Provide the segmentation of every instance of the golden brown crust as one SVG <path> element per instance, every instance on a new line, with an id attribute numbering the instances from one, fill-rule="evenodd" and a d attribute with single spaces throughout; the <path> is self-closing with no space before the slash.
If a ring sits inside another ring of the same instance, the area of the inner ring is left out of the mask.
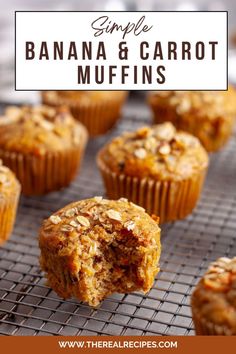
<path id="1" fill-rule="evenodd" d="M 45 106 L 27 107 L 7 107 L 4 117 L 0 117 L 0 157 L 8 167 L 14 171 L 22 186 L 22 192 L 26 195 L 39 195 L 43 194 L 66 187 L 74 178 L 79 167 L 87 140 L 87 131 L 81 124 L 76 122 L 68 111 L 63 108 L 54 108 Z"/>
<path id="2" fill-rule="evenodd" d="M 132 133 L 126 133 L 119 137 L 114 139 L 98 152 L 97 163 L 103 178 L 108 197 L 114 199 L 125 197 L 137 204 L 145 208 L 149 214 L 155 214 L 160 216 L 161 223 L 181 219 L 188 215 L 194 208 L 199 198 L 202 188 L 208 164 L 208 157 L 206 152 L 197 139 L 189 134 L 177 131 L 171 123 L 166 123 L 150 127 L 144 127 Z"/>
<path id="3" fill-rule="evenodd" d="M 145 213 L 144 209 L 123 198 L 117 201 L 109 200 L 99 197 L 95 197 L 90 199 L 84 200 L 70 204 L 60 210 L 47 219 L 44 223 L 41 235 L 43 237 L 47 237 L 47 242 L 53 241 L 60 242 L 60 248 L 63 247 L 63 239 L 68 245 L 68 240 L 72 237 L 74 232 L 79 233 L 79 234 L 98 225 L 104 229 L 118 231 L 122 228 L 132 231 L 132 236 L 136 238 L 141 242 L 148 243 L 152 238 L 152 233 L 157 230 L 157 222 L 151 219 L 149 215 Z M 53 243 L 53 248 L 56 246 Z"/>
<path id="4" fill-rule="evenodd" d="M 73 203 L 60 210 L 44 222 L 39 235 L 39 243 L 41 250 L 41 264 L 44 271 L 46 271 L 49 283 L 60 296 L 66 297 L 75 296 L 92 305 L 96 305 L 105 297 L 114 292 L 126 292 L 138 290 L 148 291 L 152 285 L 155 276 L 158 271 L 158 262 L 160 254 L 160 232 L 157 219 L 153 219 L 141 208 L 123 199 L 116 201 L 107 200 L 99 197 Z M 64 276 L 66 280 L 59 285 L 61 278 L 56 269 L 52 269 L 54 263 L 64 267 Z"/>
<path id="5" fill-rule="evenodd" d="M 75 105 L 78 103 L 85 106 L 99 103 L 117 101 L 124 100 L 127 95 L 127 91 L 43 91 L 42 94 L 43 98 L 48 99 L 48 100 L 57 104 L 59 99 L 63 104 L 70 105 Z"/>
<path id="6" fill-rule="evenodd" d="M 85 131 L 84 127 L 80 124 L 75 122 L 71 115 L 63 108 L 56 109 L 48 106 L 32 106 L 17 107 L 13 106 L 6 109 L 4 116 L 0 117 L 0 133 L 1 137 L 0 142 L 0 149 L 5 151 L 36 155 L 44 155 L 49 152 L 62 151 L 73 148 L 79 145 L 81 136 Z"/>
<path id="7" fill-rule="evenodd" d="M 13 192 L 20 189 L 20 187 L 19 183 L 10 169 L 2 164 L 2 160 L 0 158 L 0 202 L 3 198 L 7 198 Z"/>
<path id="8" fill-rule="evenodd" d="M 208 158 L 207 153 L 196 138 L 187 133 L 177 131 L 171 123 L 167 122 L 160 125 L 149 127 L 143 127 L 134 132 L 126 133 L 121 136 L 114 139 L 105 146 L 100 152 L 99 157 L 110 171 L 119 174 L 123 174 L 127 176 L 142 178 L 149 177 L 155 180 L 182 180 L 190 177 L 199 171 L 206 169 L 208 162 Z"/>
<path id="9" fill-rule="evenodd" d="M 42 101 L 46 104 L 53 106 L 57 106 L 64 105 L 68 107 L 75 118 L 86 126 L 91 137 L 103 134 L 113 127 L 116 122 L 119 118 L 122 106 L 128 94 L 126 91 L 44 91 L 42 94 Z"/>
<path id="10" fill-rule="evenodd" d="M 12 172 L 6 167 L 2 165 L 2 161 L 0 159 L 0 245 L 6 241 L 9 237 L 11 233 L 14 224 L 16 211 L 18 205 L 18 201 L 20 193 L 20 185 Z"/>
<path id="11" fill-rule="evenodd" d="M 217 119 L 217 116 L 223 116 L 231 114 L 236 115 L 236 105 L 235 101 L 236 95 L 235 89 L 230 85 L 228 91 L 159 91 L 155 91 L 151 92 L 148 98 L 149 103 L 152 104 L 164 103 L 167 105 L 174 107 L 174 108 L 178 114 L 186 114 L 190 113 L 197 117 L 203 116 L 202 117 L 206 118 L 206 117 L 214 121 Z"/>
<path id="12" fill-rule="evenodd" d="M 189 132 L 198 137 L 204 146 L 209 151 L 216 151 L 225 144 L 232 132 L 236 113 L 236 90 L 230 85 L 228 91 L 171 91 L 153 92 L 149 94 L 148 101 L 154 113 L 154 122 L 159 123 L 166 121 L 171 121 L 178 129 L 182 129 Z"/>
<path id="13" fill-rule="evenodd" d="M 192 296 L 192 310 L 197 334 L 211 334 L 236 335 L 236 256 L 232 259 L 223 257 L 211 264 L 209 268 L 198 284 Z"/>

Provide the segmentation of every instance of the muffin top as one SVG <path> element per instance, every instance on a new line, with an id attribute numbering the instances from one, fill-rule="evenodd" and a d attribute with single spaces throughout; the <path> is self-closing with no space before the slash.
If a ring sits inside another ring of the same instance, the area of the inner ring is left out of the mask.
<path id="1" fill-rule="evenodd" d="M 41 105 L 43 106 L 25 106 L 21 107 L 11 106 L 6 108 L 4 116 L 0 116 L 0 149 L 12 152 L 27 153 L 35 155 L 43 155 L 47 152 L 56 151 L 61 151 L 75 147 L 81 143 L 81 139 L 85 139 L 86 131 L 84 127 L 79 123 L 77 123 L 64 107 L 54 108 Z"/>
<path id="2" fill-rule="evenodd" d="M 193 296 L 193 302 L 197 307 L 200 315 L 207 320 L 217 324 L 224 324 L 234 329 L 236 334 L 236 257 L 231 259 L 223 257 L 212 263 L 206 273 L 200 281 L 195 290 Z"/>
<path id="3" fill-rule="evenodd" d="M 98 163 L 103 163 L 105 167 L 113 172 L 141 178 L 148 177 L 161 180 L 182 179 L 187 178 L 208 165 L 208 156 L 205 150 L 201 145 L 197 138 L 187 133 L 180 131 L 176 131 L 175 127 L 170 122 L 161 124 L 150 127 L 146 126 L 141 128 L 134 132 L 125 133 L 121 136 L 114 139 L 106 145 L 100 152 L 98 158 Z"/>
<path id="4" fill-rule="evenodd" d="M 87 105 L 92 103 L 115 100 L 120 100 L 125 98 L 128 92 L 124 91 L 47 91 L 42 93 L 43 97 L 44 96 L 53 103 L 57 104 L 58 100 L 63 104 L 64 104 L 68 103 L 74 105 L 72 104 L 78 102 L 81 104 Z"/>
<path id="5" fill-rule="evenodd" d="M 230 85 L 228 91 L 154 91 L 150 94 L 148 99 L 151 104 L 166 104 L 171 106 L 175 109 L 177 114 L 181 115 L 185 115 L 194 114 L 195 117 L 207 117 L 213 120 L 220 116 L 229 115 L 236 115 L 236 93 L 235 89 Z"/>
<path id="6" fill-rule="evenodd" d="M 10 169 L 4 166 L 3 167 L 2 161 L 0 158 L 0 204 L 2 198 L 7 198 L 16 188 L 19 189 L 20 187 L 19 183 L 16 178 L 15 176 Z"/>
<path id="7" fill-rule="evenodd" d="M 40 242 L 46 243 L 48 248 L 61 255 L 70 255 L 78 245 L 78 238 L 80 243 L 87 244 L 91 249 L 91 257 L 97 240 L 106 244 L 114 243 L 114 239 L 125 242 L 127 234 L 137 240 L 137 244 L 145 247 L 159 244 L 160 229 L 158 225 L 159 218 L 155 217 L 151 218 L 143 209 L 124 198 L 122 198 L 117 201 L 108 200 L 101 197 L 96 197 L 79 201 L 68 205 L 45 220 L 40 233 Z"/>

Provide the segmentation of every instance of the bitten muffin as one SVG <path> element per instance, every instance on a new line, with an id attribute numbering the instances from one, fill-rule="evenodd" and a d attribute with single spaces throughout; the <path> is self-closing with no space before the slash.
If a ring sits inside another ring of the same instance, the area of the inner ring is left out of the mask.
<path id="1" fill-rule="evenodd" d="M 170 121 L 178 128 L 197 136 L 207 151 L 216 151 L 222 147 L 228 140 L 232 133 L 236 114 L 236 93 L 233 87 L 231 85 L 228 91 L 172 91 L 152 92 L 148 97 L 148 102 L 153 111 L 155 123 L 161 123 L 165 121 Z"/>
<path id="2" fill-rule="evenodd" d="M 25 195 L 38 195 L 61 189 L 69 184 L 75 176 L 81 160 L 87 139 L 86 129 L 81 124 L 76 122 L 70 114 L 64 108 L 55 108 L 44 106 L 37 106 L 33 107 L 28 106 L 24 107 L 7 107 L 4 117 L 0 117 L 0 157 L 3 161 L 16 175 L 22 186 L 22 190 Z"/>
<path id="3" fill-rule="evenodd" d="M 158 264 L 160 255 L 160 230 L 157 217 L 151 218 L 143 209 L 124 199 L 113 201 L 107 200 L 100 197 L 79 201 L 68 205 L 51 216 L 44 222 L 39 235 L 39 244 L 41 251 L 40 265 L 46 274 L 49 284 L 60 297 L 64 298 L 75 297 L 95 307 L 107 296 L 115 292 L 124 293 L 140 290 L 146 292 L 151 288 L 155 276 L 159 270 Z"/>
<path id="4" fill-rule="evenodd" d="M 236 256 L 232 259 L 222 257 L 210 265 L 210 266 L 206 273 L 200 281 L 192 295 L 191 302 L 193 319 L 197 336 L 198 335 L 236 335 Z"/>
<path id="5" fill-rule="evenodd" d="M 195 206 L 199 197 L 202 187 L 208 165 L 208 156 L 205 150 L 201 145 L 198 139 L 187 133 L 177 131 L 170 122 L 150 127 L 143 127 L 134 132 L 125 133 L 121 136 L 114 139 L 102 148 L 98 154 L 97 158 L 97 162 L 103 178 L 108 197 L 112 199 L 116 199 L 120 197 L 125 197 L 137 204 L 145 208 L 149 214 L 155 214 L 160 216 L 161 223 L 175 220 L 183 218 L 190 213 Z"/>
<path id="6" fill-rule="evenodd" d="M 44 103 L 53 106 L 64 105 L 68 106 L 73 116 L 78 120 L 85 125 L 91 137 L 103 134 L 112 128 L 118 119 L 119 119 L 122 106 L 127 96 L 127 91 L 44 91 L 42 94 L 42 99 Z"/>
<path id="7" fill-rule="evenodd" d="M 2 161 L 0 159 L 0 245 L 4 243 L 9 237 L 12 231 L 14 225 L 15 219 L 18 203 L 20 192 L 20 185 L 12 172 L 6 167 L 2 165 Z"/>

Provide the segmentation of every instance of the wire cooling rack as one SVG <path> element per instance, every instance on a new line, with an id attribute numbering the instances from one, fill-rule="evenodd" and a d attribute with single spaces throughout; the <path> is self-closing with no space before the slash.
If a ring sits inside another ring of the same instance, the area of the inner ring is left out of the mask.
<path id="1" fill-rule="evenodd" d="M 72 201 L 104 194 L 103 185 L 95 164 L 95 156 L 97 151 L 108 139 L 124 130 L 130 130 L 146 123 L 150 123 L 150 113 L 140 100 L 131 100 L 124 110 L 124 117 L 113 132 L 104 137 L 90 141 L 80 173 L 74 183 L 67 189 L 43 197 L 21 198 L 15 229 L 10 239 L 0 250 L 0 335 L 193 335 L 194 331 L 189 303 L 192 290 L 210 262 L 223 255 L 236 256 L 236 147 L 235 135 L 222 151 L 211 156 L 210 168 L 200 202 L 192 215 L 182 221 L 167 224 L 162 227 L 162 243 L 161 270 L 150 292 L 145 295 L 140 293 L 124 294 L 116 294 L 104 300 L 99 308 L 94 309 L 73 299 L 64 301 L 45 285 L 45 280 L 39 268 L 38 261 L 39 250 L 37 243 L 37 234 L 42 220 L 59 208 Z"/>

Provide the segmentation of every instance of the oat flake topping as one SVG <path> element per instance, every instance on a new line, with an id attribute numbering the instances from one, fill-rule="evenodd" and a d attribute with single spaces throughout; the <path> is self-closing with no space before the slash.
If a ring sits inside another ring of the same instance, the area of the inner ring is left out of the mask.
<path id="1" fill-rule="evenodd" d="M 77 216 L 76 220 L 83 226 L 88 227 L 90 226 L 90 222 L 89 221 L 86 217 L 82 216 Z"/>
<path id="2" fill-rule="evenodd" d="M 97 225 L 111 231 L 116 227 L 125 229 L 131 232 L 139 229 L 135 227 L 141 222 L 142 216 L 146 218 L 150 217 L 145 213 L 145 209 L 129 201 L 125 198 L 121 198 L 117 201 L 112 201 L 99 197 L 95 197 L 83 201 L 71 204 L 54 214 L 50 216 L 45 225 L 45 230 L 51 231 L 55 225 L 59 230 L 66 235 L 68 235 L 73 232 L 81 234 L 89 229 L 93 230 L 94 226 Z M 156 225 L 156 221 L 153 220 L 153 224 Z"/>
<path id="3" fill-rule="evenodd" d="M 55 215 L 51 215 L 53 216 L 50 216 L 50 220 L 54 225 L 55 223 L 55 225 L 60 223 L 62 220 L 59 216 Z"/>
<path id="4" fill-rule="evenodd" d="M 6 184 L 9 180 L 9 174 L 10 170 L 6 167 L 2 165 L 2 160 L 0 160 L 0 186 L 6 185 Z"/>
<path id="5" fill-rule="evenodd" d="M 8 151 L 27 152 L 37 155 L 44 155 L 48 151 L 60 151 L 66 148 L 70 148 L 78 145 L 86 134 L 85 130 L 80 123 L 75 121 L 72 116 L 65 107 L 52 108 L 48 106 L 40 105 L 38 106 L 24 106 L 20 107 L 14 106 L 7 107 L 3 116 L 0 116 L 0 148 Z"/>
<path id="6" fill-rule="evenodd" d="M 151 177 L 160 179 L 183 178 L 187 177 L 202 169 L 205 169 L 208 163 L 208 156 L 205 150 L 202 146 L 197 138 L 187 133 L 181 131 L 177 131 L 170 121 L 162 124 L 156 125 L 149 127 L 143 127 L 133 132 L 125 133 L 119 137 L 115 138 L 104 147 L 100 152 L 99 157 L 104 163 L 105 167 L 109 169 L 113 172 L 127 176 L 142 177 Z"/>
<path id="7" fill-rule="evenodd" d="M 236 287 L 236 258 L 235 256 L 232 260 L 226 257 L 221 257 L 216 261 L 212 263 L 211 264 L 206 274 L 205 274 L 203 279 L 204 285 L 212 290 L 219 291 L 223 291 L 228 289 L 231 284 L 235 284 Z"/>

